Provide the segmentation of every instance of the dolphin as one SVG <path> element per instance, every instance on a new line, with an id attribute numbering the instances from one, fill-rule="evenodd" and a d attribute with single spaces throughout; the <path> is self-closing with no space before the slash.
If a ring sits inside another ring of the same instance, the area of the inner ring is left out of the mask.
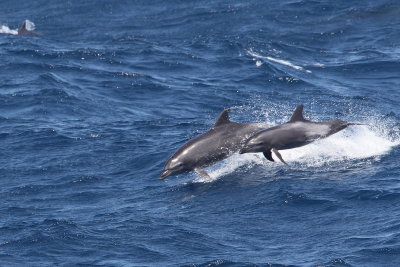
<path id="1" fill-rule="evenodd" d="M 18 35 L 27 36 L 38 36 L 40 35 L 32 31 L 36 30 L 35 29 L 35 24 L 32 22 L 28 20 L 24 20 L 21 24 L 20 28 L 18 30 Z"/>
<path id="2" fill-rule="evenodd" d="M 248 139 L 246 141 L 244 145 L 239 152 L 240 154 L 247 153 L 263 152 L 264 156 L 270 161 L 274 161 L 271 151 L 279 158 L 282 163 L 286 164 L 278 150 L 285 150 L 300 147 L 309 144 L 318 139 L 325 138 L 342 130 L 351 125 L 366 125 L 359 123 L 351 123 L 340 120 L 332 120 L 324 122 L 315 122 L 304 119 L 303 114 L 303 105 L 298 105 L 291 118 L 287 123 L 262 130 L 256 133 Z"/>
<path id="3" fill-rule="evenodd" d="M 215 123 L 210 130 L 190 140 L 175 152 L 167 161 L 160 176 L 160 180 L 172 175 L 176 175 L 185 172 L 194 170 L 199 174 L 203 176 L 210 177 L 202 168 L 213 164 L 230 156 L 239 150 L 242 146 L 247 138 L 253 134 L 267 127 L 268 125 L 260 123 L 241 123 L 230 121 L 229 116 L 229 109 L 224 109 L 217 119 Z"/>

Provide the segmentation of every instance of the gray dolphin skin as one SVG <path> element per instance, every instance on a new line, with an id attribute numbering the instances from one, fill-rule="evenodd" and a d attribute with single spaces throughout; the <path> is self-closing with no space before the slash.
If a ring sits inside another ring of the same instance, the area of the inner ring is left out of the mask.
<path id="1" fill-rule="evenodd" d="M 27 36 L 38 36 L 40 35 L 32 31 L 34 30 L 34 26 L 35 25 L 31 22 L 27 20 L 24 20 L 21 24 L 20 28 L 18 30 L 18 35 Z M 27 25 L 27 23 L 31 23 L 32 25 L 29 27 L 33 27 L 31 30 Z"/>
<path id="2" fill-rule="evenodd" d="M 318 139 L 327 137 L 340 131 L 351 125 L 366 125 L 359 123 L 351 123 L 340 120 L 334 120 L 323 122 L 314 122 L 304 119 L 303 114 L 303 105 L 298 105 L 291 118 L 287 123 L 267 129 L 262 130 L 250 137 L 240 151 L 239 154 L 248 153 L 263 152 L 264 155 L 268 160 L 273 161 L 271 150 L 281 161 L 286 164 L 278 150 L 292 149 L 306 145 Z"/>
<path id="3" fill-rule="evenodd" d="M 200 135 L 189 141 L 176 151 L 174 155 L 168 159 L 160 176 L 160 180 L 172 175 L 176 175 L 185 172 L 194 170 L 201 175 L 209 177 L 209 176 L 202 168 L 213 164 L 230 156 L 239 150 L 242 146 L 247 138 L 253 134 L 267 127 L 267 124 L 253 123 L 243 123 L 233 122 L 229 120 L 229 109 L 224 109 L 210 130 L 205 133 Z"/>

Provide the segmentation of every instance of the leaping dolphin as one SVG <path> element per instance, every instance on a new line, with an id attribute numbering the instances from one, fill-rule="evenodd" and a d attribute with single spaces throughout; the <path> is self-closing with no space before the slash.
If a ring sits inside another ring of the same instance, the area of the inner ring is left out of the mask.
<path id="1" fill-rule="evenodd" d="M 264 156 L 270 161 L 274 161 L 271 151 L 273 151 L 282 162 L 286 164 L 278 150 L 292 149 L 306 145 L 318 139 L 327 137 L 340 131 L 351 125 L 366 125 L 359 123 L 351 123 L 340 120 L 334 120 L 323 122 L 314 122 L 304 119 L 303 114 L 303 105 L 298 105 L 291 118 L 287 123 L 267 129 L 261 130 L 249 138 L 239 152 L 241 154 L 246 153 L 263 152 Z"/>
<path id="2" fill-rule="evenodd" d="M 201 175 L 209 177 L 209 175 L 202 168 L 213 164 L 230 156 L 239 150 L 242 146 L 247 138 L 253 134 L 267 127 L 269 125 L 257 123 L 243 123 L 233 122 L 229 120 L 229 109 L 224 109 L 210 130 L 205 133 L 200 135 L 189 141 L 176 151 L 171 158 L 168 159 L 160 176 L 160 180 L 172 175 L 176 175 L 185 172 L 194 170 Z"/>

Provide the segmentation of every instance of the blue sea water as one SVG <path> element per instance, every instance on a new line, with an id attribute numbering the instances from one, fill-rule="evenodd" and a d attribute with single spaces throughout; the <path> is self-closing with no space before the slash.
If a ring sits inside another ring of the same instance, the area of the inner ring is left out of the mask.
<path id="1" fill-rule="evenodd" d="M 104 1 L 28 1 L 2 0 L 0 11 L 0 92 L 0 266 L 360 266 L 400 266 L 400 31 L 400 3 L 396 1 L 307 1 L 303 0 L 263 1 L 181 1 Z M 235 155 L 208 168 L 211 180 L 188 173 L 162 180 L 158 177 L 166 160 L 185 142 L 208 129 L 223 108 L 230 108 L 232 120 L 243 122 L 266 122 L 272 125 L 286 122 L 297 104 L 304 104 L 306 117 L 319 122 L 335 118 L 369 124 L 349 128 L 328 138 L 300 148 L 281 151 L 289 166 L 268 161 L 258 154 Z M 28 37 L 7 34 L 5 29 L 16 30 L 23 19 L 33 20 L 41 37 Z"/>

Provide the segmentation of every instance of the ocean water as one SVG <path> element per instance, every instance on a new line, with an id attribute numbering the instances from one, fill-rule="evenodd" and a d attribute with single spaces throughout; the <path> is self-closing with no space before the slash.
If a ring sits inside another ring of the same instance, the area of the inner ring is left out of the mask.
<path id="1" fill-rule="evenodd" d="M 312 1 L 294 0 L 272 1 L 181 1 L 104 1 L 20 1 L 2 0 L 0 12 L 0 198 L 0 266 L 400 266 L 400 47 L 400 3 L 396 1 Z M 281 151 L 289 166 L 264 159 L 261 154 L 235 155 L 206 169 L 212 177 L 206 179 L 194 173 L 186 173 L 163 180 L 158 177 L 166 160 L 185 142 L 210 128 L 222 108 L 231 108 L 231 120 L 243 122 L 266 122 L 272 125 L 286 122 L 297 104 L 305 104 L 305 117 L 317 121 L 338 119 L 369 124 L 365 126 L 352 126 L 330 137 L 300 148 Z M 26 19 L 35 23 L 39 38 L 14 35 L 20 23 Z"/>

